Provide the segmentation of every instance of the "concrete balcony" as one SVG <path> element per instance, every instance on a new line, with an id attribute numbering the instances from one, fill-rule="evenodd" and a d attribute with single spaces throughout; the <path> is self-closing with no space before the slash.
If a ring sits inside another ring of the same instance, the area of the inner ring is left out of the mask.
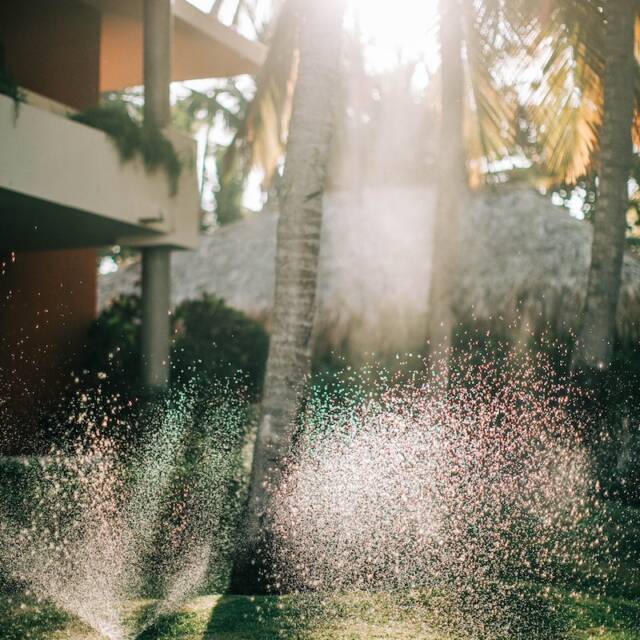
<path id="1" fill-rule="evenodd" d="M 66 115 L 70 110 L 59 104 L 27 92 L 27 101 L 16 105 L 11 98 L 0 94 L 0 251 L 53 249 L 106 246 L 112 244 L 135 246 L 161 245 L 181 249 L 195 248 L 198 243 L 199 221 L 199 202 L 196 172 L 196 142 L 189 137 L 174 131 L 166 132 L 183 164 L 176 194 L 172 195 L 168 178 L 162 168 L 152 173 L 147 172 L 140 156 L 123 163 L 114 143 L 105 133 L 68 119 Z"/>

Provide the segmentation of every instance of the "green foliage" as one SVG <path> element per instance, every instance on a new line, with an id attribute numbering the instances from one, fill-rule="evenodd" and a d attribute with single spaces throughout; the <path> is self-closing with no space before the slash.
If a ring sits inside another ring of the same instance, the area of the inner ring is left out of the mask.
<path id="1" fill-rule="evenodd" d="M 0 64 L 0 93 L 13 99 L 16 107 L 16 114 L 20 102 L 24 101 L 24 94 L 13 77 L 4 65 Z"/>
<path id="2" fill-rule="evenodd" d="M 248 168 L 239 162 L 227 171 L 224 160 L 228 148 L 216 142 L 216 132 L 222 124 L 230 134 L 234 134 L 241 125 L 248 104 L 247 89 L 241 89 L 242 82 L 235 79 L 212 81 L 212 86 L 202 91 L 191 89 L 185 95 L 185 86 L 177 92 L 171 114 L 173 127 L 190 135 L 198 134 L 204 131 L 204 146 L 200 180 L 201 188 L 201 208 L 203 212 L 202 227 L 206 229 L 215 224 L 226 224 L 240 219 L 242 215 L 242 197 Z M 134 127 L 143 121 L 144 93 L 137 89 L 128 89 L 120 92 L 110 92 L 103 94 L 103 110 L 125 111 Z M 130 153 L 129 145 L 123 145 L 123 156 Z M 122 136 L 124 142 L 130 137 L 128 133 Z M 129 125 L 125 122 L 123 127 L 129 130 Z"/>
<path id="3" fill-rule="evenodd" d="M 0 597 L 0 637 L 4 640 L 24 640 L 28 638 L 32 640 L 48 640 L 53 637 L 54 633 L 63 630 L 71 620 L 69 615 L 49 605 L 36 602 L 35 599 L 19 595 L 18 597 Z"/>
<path id="4" fill-rule="evenodd" d="M 194 378 L 201 380 L 234 379 L 240 374 L 243 378 L 251 395 L 256 396 L 261 389 L 268 350 L 268 337 L 261 325 L 239 312 L 229 307 L 221 300 L 207 294 L 200 300 L 186 301 L 177 307 L 174 317 L 175 337 L 172 360 L 173 381 L 187 381 Z"/>
<path id="5" fill-rule="evenodd" d="M 194 547 L 206 544 L 211 550 L 205 579 L 197 587 L 199 593 L 221 592 L 227 587 L 233 557 L 237 544 L 237 533 L 247 493 L 248 483 L 247 469 L 243 463 L 243 449 L 254 412 L 240 393 L 235 392 L 229 383 L 221 383 L 200 387 L 190 387 L 187 392 L 171 392 L 168 408 L 182 404 L 187 410 L 181 419 L 186 423 L 186 428 L 170 474 L 170 482 L 163 498 L 163 506 L 154 535 L 155 543 L 146 560 L 146 577 L 145 594 L 160 598 L 172 589 L 173 575 L 157 571 L 157 567 L 175 567 L 191 562 Z M 155 431 L 151 430 L 146 436 L 153 438 Z"/>
<path id="6" fill-rule="evenodd" d="M 640 433 L 636 427 L 640 413 L 640 400 L 637 391 L 640 380 L 640 345 L 617 340 L 614 347 L 612 364 L 608 371 L 597 372 L 594 379 L 573 378 L 570 370 L 574 339 L 570 334 L 555 335 L 545 332 L 525 340 L 516 339 L 506 330 L 501 334 L 494 328 L 479 323 L 459 325 L 455 338 L 454 347 L 457 359 L 468 367 L 477 367 L 491 361 L 496 371 L 508 366 L 515 353 L 529 354 L 534 362 L 545 365 L 540 374 L 553 376 L 554 382 L 564 385 L 570 380 L 573 385 L 584 384 L 583 393 L 568 393 L 566 409 L 573 413 L 589 450 L 594 471 L 597 475 L 602 495 L 629 504 L 640 506 Z"/>
<path id="7" fill-rule="evenodd" d="M 224 178 L 219 180 L 219 187 L 214 191 L 215 197 L 215 213 L 218 224 L 223 225 L 235 222 L 241 219 L 243 210 L 242 201 L 244 190 L 244 180 L 243 171 L 228 171 Z M 223 164 L 226 148 L 222 148 L 216 152 L 216 167 L 218 176 L 223 176 L 224 170 Z"/>
<path id="8" fill-rule="evenodd" d="M 212 296 L 206 295 L 199 300 L 185 301 L 176 308 L 173 317 L 174 342 L 172 348 L 172 386 L 183 386 L 195 382 L 205 386 L 215 381 L 227 381 L 246 388 L 251 397 L 257 397 L 261 389 L 268 350 L 268 335 L 260 324 L 226 305 L 223 301 Z M 109 386 L 112 390 L 130 395 L 140 391 L 140 354 L 141 304 L 138 296 L 121 296 L 100 314 L 89 333 L 89 347 L 86 370 L 91 381 Z"/>
<path id="9" fill-rule="evenodd" d="M 169 182 L 171 195 L 176 195 L 182 164 L 172 144 L 157 128 L 141 125 L 130 114 L 125 104 L 111 102 L 106 105 L 95 107 L 69 117 L 73 120 L 102 131 L 112 138 L 123 161 L 128 161 L 138 154 L 142 157 L 147 171 L 152 172 L 161 167 L 166 172 Z"/>
<path id="10" fill-rule="evenodd" d="M 490 627 L 485 634 L 468 635 L 457 631 L 439 628 L 439 609 L 444 604 L 438 594 L 381 593 L 312 594 L 298 594 L 278 597 L 270 596 L 237 597 L 233 596 L 213 596 L 200 598 L 178 611 L 162 616 L 139 636 L 139 640 L 201 640 L 206 637 L 221 640 L 261 640 L 305 638 L 309 640 L 331 640 L 338 638 L 369 640 L 376 638 L 428 638 L 432 640 L 459 640 L 463 638 L 496 638 Z M 556 591 L 549 593 L 531 587 L 532 596 L 523 602 L 505 603 L 509 608 L 536 606 L 542 601 L 541 610 L 532 612 L 541 616 L 552 607 L 559 606 L 569 628 L 560 636 L 568 640 L 638 640 L 640 636 L 639 616 L 640 610 L 637 602 L 617 599 L 596 599 L 581 594 Z M 0 631 L 6 640 L 85 637 L 78 632 L 90 633 L 87 628 L 46 606 L 21 608 L 14 598 L 0 601 Z M 550 640 L 545 626 L 532 629 L 526 639 L 543 638 Z M 504 626 L 498 632 L 509 633 L 509 626 Z M 514 634 L 511 638 L 524 637 Z"/>
<path id="11" fill-rule="evenodd" d="M 2 508 L 7 510 L 15 521 L 26 524 L 26 517 L 33 503 L 35 493 L 40 474 L 40 468 L 35 458 L 23 460 L 13 457 L 0 457 L 0 495 Z"/>
<path id="12" fill-rule="evenodd" d="M 179 613 L 169 614 L 158 617 L 154 624 L 147 628 L 138 636 L 136 640 L 151 640 L 166 639 L 183 640 L 189 638 L 201 638 L 204 624 L 201 618 L 197 613 L 189 612 L 183 612 Z"/>
<path id="13" fill-rule="evenodd" d="M 235 80 L 227 80 L 224 84 L 211 88 L 205 92 L 198 91 L 191 89 L 189 95 L 177 101 L 173 111 L 173 124 L 191 135 L 200 129 L 206 130 L 201 180 L 201 208 L 206 212 L 203 221 L 203 228 L 210 226 L 212 219 L 212 208 L 215 213 L 215 219 L 218 224 L 227 224 L 242 218 L 242 199 L 247 169 L 238 162 L 231 171 L 226 169 L 224 160 L 228 148 L 212 142 L 212 133 L 221 121 L 229 132 L 237 131 L 248 104 L 247 98 Z M 211 175 L 207 168 L 215 160 L 215 175 Z"/>
<path id="14" fill-rule="evenodd" d="M 111 389 L 117 392 L 130 393 L 140 388 L 140 358 L 141 302 L 139 296 L 123 295 L 113 301 L 111 305 L 101 313 L 89 330 L 88 339 L 87 364 L 86 372 L 90 375 L 89 384 L 97 383 L 106 378 Z"/>

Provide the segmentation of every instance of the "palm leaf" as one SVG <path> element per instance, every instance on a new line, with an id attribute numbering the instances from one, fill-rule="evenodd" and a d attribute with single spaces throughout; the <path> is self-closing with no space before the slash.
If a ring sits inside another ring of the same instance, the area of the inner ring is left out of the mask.
<path id="1" fill-rule="evenodd" d="M 513 43 L 522 36 L 510 25 L 517 22 L 506 11 L 506 7 L 514 8 L 500 0 L 485 0 L 465 3 L 465 45 L 470 93 L 465 129 L 472 187 L 477 186 L 481 179 L 481 174 L 486 173 L 486 164 L 516 152 L 516 124 L 519 105 L 516 94 L 509 80 L 504 74 L 500 76 L 496 71 L 507 64 L 514 64 L 515 60 L 510 54 L 515 48 Z"/>
<path id="2" fill-rule="evenodd" d="M 297 58 L 299 17 L 298 4 L 299 0 L 286 0 L 282 5 L 274 31 L 271 38 L 271 45 L 266 59 L 256 78 L 256 92 L 248 106 L 244 117 L 224 158 L 224 175 L 233 174 L 240 165 L 246 173 L 253 167 L 259 168 L 263 173 L 265 182 L 269 182 L 284 152 L 293 91 L 297 70 Z"/>
<path id="3" fill-rule="evenodd" d="M 591 0 L 557 0 L 545 5 L 546 10 L 537 17 L 537 36 L 532 47 L 532 60 L 541 70 L 538 82 L 527 99 L 528 114 L 538 134 L 541 151 L 541 168 L 550 183 L 574 183 L 593 169 L 597 159 L 603 104 L 603 90 L 602 79 L 604 68 L 603 52 L 604 18 L 600 4 Z"/>

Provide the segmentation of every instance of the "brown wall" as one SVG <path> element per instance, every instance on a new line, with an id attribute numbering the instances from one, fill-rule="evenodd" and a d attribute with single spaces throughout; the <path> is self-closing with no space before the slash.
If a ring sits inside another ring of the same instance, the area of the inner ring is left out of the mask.
<path id="1" fill-rule="evenodd" d="M 5 449 L 28 451 L 34 443 L 33 438 L 38 428 L 38 413 L 50 404 L 70 381 L 73 370 L 79 366 L 86 341 L 87 328 L 95 317 L 96 307 L 96 256 L 94 250 L 75 250 L 23 253 L 3 258 L 4 267 L 0 275 L 0 403 L 3 426 L 10 425 L 14 427 L 7 435 L 10 441 L 2 443 Z"/>
<path id="2" fill-rule="evenodd" d="M 0 275 L 0 449 L 25 452 L 35 449 L 39 414 L 56 396 L 82 360 L 87 330 L 96 313 L 96 250 L 89 250 L 22 253 L 0 259 L 5 264 Z M 101 16 L 94 8 L 76 0 L 1 0 L 0 5 L 0 42 L 4 63 L 19 85 L 78 109 L 83 109 L 97 104 L 99 97 L 99 67 Z"/>
<path id="3" fill-rule="evenodd" d="M 0 41 L 5 65 L 19 85 L 75 108 L 83 109 L 96 104 L 99 96 L 99 72 L 101 15 L 98 11 L 84 3 L 76 0 L 1 0 L 0 5 Z"/>

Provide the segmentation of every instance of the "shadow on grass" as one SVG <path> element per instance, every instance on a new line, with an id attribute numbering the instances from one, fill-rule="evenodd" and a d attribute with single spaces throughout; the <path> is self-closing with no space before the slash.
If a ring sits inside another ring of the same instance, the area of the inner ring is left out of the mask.
<path id="1" fill-rule="evenodd" d="M 538 585 L 519 583 L 487 582 L 470 589 L 458 589 L 453 596 L 453 614 L 443 628 L 450 629 L 463 637 L 479 640 L 561 640 L 567 637 L 570 622 L 564 599 L 558 594 L 547 592 Z"/>
<path id="2" fill-rule="evenodd" d="M 580 594 L 580 595 L 567 596 L 568 603 L 575 630 L 584 632 L 592 629 L 605 630 L 610 634 L 619 633 L 623 639 L 633 639 L 640 638 L 640 602 L 618 598 L 601 598 Z"/>
<path id="3" fill-rule="evenodd" d="M 238 596 L 223 596 L 212 611 L 205 637 L 209 640 L 271 640 L 275 638 L 290 639 L 299 638 L 307 628 L 308 613 L 305 604 L 305 599 L 300 597 L 280 596 L 281 597 L 267 596 L 246 597 Z"/>
<path id="4" fill-rule="evenodd" d="M 275 597 L 212 596 L 193 599 L 180 612 L 163 616 L 138 636 L 138 640 L 274 640 L 354 638 L 411 638 L 483 640 L 585 640 L 596 637 L 603 640 L 640 640 L 640 602 L 618 598 L 608 598 L 550 589 L 545 597 L 534 587 L 530 593 L 525 591 L 459 595 L 453 598 L 442 592 L 419 592 L 324 594 L 309 594 Z M 0 640 L 48 640 L 67 637 L 68 629 L 75 629 L 73 637 L 85 637 L 77 620 L 51 606 L 22 595 L 4 596 L 0 597 Z M 150 606 L 139 609 L 136 614 L 143 617 L 151 611 Z"/>
<path id="5" fill-rule="evenodd" d="M 203 636 L 203 626 L 199 616 L 195 613 L 189 612 L 178 612 L 159 617 L 154 624 L 147 628 L 136 637 L 136 640 L 155 640 L 176 639 L 187 640 L 200 640 Z"/>
<path id="6" fill-rule="evenodd" d="M 278 638 L 285 640 L 304 637 L 308 608 L 299 598 L 260 596 L 253 597 L 239 596 L 221 596 L 211 609 L 204 607 L 199 610 L 186 609 L 182 611 L 162 616 L 140 634 L 136 640 L 271 640 Z"/>

